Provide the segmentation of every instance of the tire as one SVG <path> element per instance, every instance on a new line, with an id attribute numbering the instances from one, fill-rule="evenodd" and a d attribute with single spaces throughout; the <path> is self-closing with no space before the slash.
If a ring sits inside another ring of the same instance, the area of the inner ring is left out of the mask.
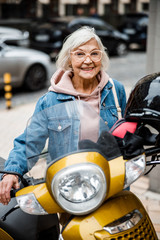
<path id="1" fill-rule="evenodd" d="M 127 54 L 128 50 L 127 44 L 126 44 L 122 42 L 121 42 L 117 44 L 116 49 L 116 53 L 115 51 L 116 55 L 121 56 L 123 56 Z"/>
<path id="2" fill-rule="evenodd" d="M 45 68 L 40 64 L 36 64 L 32 66 L 31 66 L 28 70 L 25 77 L 24 82 L 25 88 L 31 91 L 36 91 L 41 89 L 44 88 L 45 85 L 47 80 L 47 74 Z"/>

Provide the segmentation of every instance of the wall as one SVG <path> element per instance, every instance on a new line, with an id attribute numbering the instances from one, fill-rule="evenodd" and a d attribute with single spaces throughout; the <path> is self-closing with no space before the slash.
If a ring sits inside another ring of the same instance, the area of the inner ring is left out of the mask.
<path id="1" fill-rule="evenodd" d="M 149 21 L 148 35 L 147 52 L 147 65 L 146 72 L 149 73 L 160 71 L 160 0 L 153 0 L 150 2 Z"/>
<path id="2" fill-rule="evenodd" d="M 155 72 L 160 72 L 160 0 L 153 0 L 151 1 L 150 2 L 149 21 L 148 35 L 147 50 L 147 57 L 146 72 L 147 74 Z M 150 190 L 160 193 L 160 165 L 158 166 L 157 164 L 156 168 L 153 169 L 149 175 L 150 182 L 149 186 Z"/>

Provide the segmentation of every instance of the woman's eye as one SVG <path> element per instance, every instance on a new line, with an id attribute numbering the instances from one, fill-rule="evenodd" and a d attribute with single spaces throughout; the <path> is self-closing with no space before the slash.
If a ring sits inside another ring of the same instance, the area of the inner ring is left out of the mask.
<path id="1" fill-rule="evenodd" d="M 92 51 L 91 56 L 97 56 L 98 54 L 98 52 L 93 52 Z"/>
<path id="2" fill-rule="evenodd" d="M 84 56 L 86 54 L 82 52 L 77 52 L 76 55 L 79 56 Z"/>

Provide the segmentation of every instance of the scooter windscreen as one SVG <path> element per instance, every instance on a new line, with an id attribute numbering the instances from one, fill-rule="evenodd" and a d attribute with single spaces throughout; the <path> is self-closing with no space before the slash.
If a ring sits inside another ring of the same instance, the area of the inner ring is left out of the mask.
<path id="1" fill-rule="evenodd" d="M 52 162 L 54 162 L 66 155 L 74 152 L 79 151 L 86 149 L 97 149 L 99 148 L 102 153 L 108 154 L 107 158 L 112 158 L 112 154 L 115 158 L 115 153 L 119 152 L 119 156 L 121 151 L 117 151 L 118 147 L 115 139 L 109 132 L 109 128 L 105 123 L 100 117 L 98 113 L 89 105 L 85 102 L 79 100 L 77 101 L 72 101 L 63 103 L 47 108 L 40 112 L 34 114 L 30 120 L 26 129 L 26 155 L 28 167 L 28 174 L 33 180 L 32 184 L 36 183 L 37 179 L 43 181 L 45 177 L 46 167 Z M 116 145 L 117 148 L 112 147 Z M 112 152 L 114 148 L 114 154 Z"/>

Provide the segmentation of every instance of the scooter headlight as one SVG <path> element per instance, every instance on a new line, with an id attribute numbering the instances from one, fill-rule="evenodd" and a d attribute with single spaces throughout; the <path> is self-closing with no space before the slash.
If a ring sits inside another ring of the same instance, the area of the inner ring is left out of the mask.
<path id="1" fill-rule="evenodd" d="M 73 165 L 63 169 L 56 174 L 53 179 L 51 184 L 51 188 L 54 196 L 57 202 L 63 209 L 72 214 L 79 215 L 87 214 L 92 211 L 96 209 L 103 201 L 105 197 L 106 193 L 106 179 L 104 174 L 102 170 L 98 165 L 91 163 L 87 163 L 83 164 L 79 164 Z"/>
<path id="2" fill-rule="evenodd" d="M 146 163 L 146 159 L 144 154 L 142 155 L 141 155 L 137 157 L 130 160 L 126 161 L 125 166 L 125 182 L 124 189 L 128 187 L 129 186 L 141 176 L 145 171 Z"/>

